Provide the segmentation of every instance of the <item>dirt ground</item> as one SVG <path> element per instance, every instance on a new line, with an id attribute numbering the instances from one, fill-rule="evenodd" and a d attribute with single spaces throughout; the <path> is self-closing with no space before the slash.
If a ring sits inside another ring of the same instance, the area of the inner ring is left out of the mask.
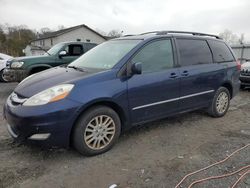
<path id="1" fill-rule="evenodd" d="M 107 188 L 114 183 L 120 187 L 129 187 L 133 188 L 142 187 L 172 188 L 188 173 L 201 168 L 224 158 L 235 150 L 249 143 L 250 143 L 250 91 L 241 91 L 238 96 L 232 100 L 230 109 L 226 116 L 222 118 L 212 118 L 202 111 L 198 111 L 180 115 L 144 125 L 133 129 L 123 134 L 114 148 L 110 151 L 102 155 L 87 158 L 80 155 L 74 150 L 57 149 L 45 150 L 35 146 L 20 145 L 13 143 L 11 138 L 8 134 L 6 129 L 5 122 L 2 117 L 2 107 L 7 97 L 12 91 L 16 84 L 8 84 L 0 83 L 0 187 L 60 187 Z M 209 176 L 223 174 L 234 171 L 245 165 L 250 165 L 250 146 L 240 152 L 224 163 L 193 176 L 183 183 L 181 187 L 187 187 L 192 181 Z M 223 188 L 232 185 L 240 175 L 233 176 L 221 179 L 208 181 L 193 187 L 212 188 Z M 250 175 L 240 183 L 238 187 L 250 187 Z"/>

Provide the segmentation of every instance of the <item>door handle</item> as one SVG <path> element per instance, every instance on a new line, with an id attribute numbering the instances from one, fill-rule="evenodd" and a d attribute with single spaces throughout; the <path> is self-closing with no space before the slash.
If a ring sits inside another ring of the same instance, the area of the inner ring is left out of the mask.
<path id="1" fill-rule="evenodd" d="M 189 74 L 189 72 L 185 70 L 186 71 L 183 71 L 181 75 L 184 76 L 188 76 Z"/>
<path id="2" fill-rule="evenodd" d="M 173 73 L 170 74 L 169 78 L 175 78 L 179 76 L 177 74 L 173 72 Z"/>

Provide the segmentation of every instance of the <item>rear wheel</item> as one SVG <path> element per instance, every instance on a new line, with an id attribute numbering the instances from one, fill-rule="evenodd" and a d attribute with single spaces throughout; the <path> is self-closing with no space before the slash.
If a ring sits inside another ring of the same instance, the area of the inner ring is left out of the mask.
<path id="1" fill-rule="evenodd" d="M 112 148 L 118 138 L 120 134 L 121 128 L 121 124 L 120 119 L 117 113 L 112 109 L 108 107 L 104 106 L 97 106 L 90 109 L 83 114 L 79 119 L 75 126 L 73 134 L 73 142 L 74 146 L 81 154 L 89 156 L 100 154 L 105 152 Z"/>
<path id="2" fill-rule="evenodd" d="M 221 117 L 225 115 L 228 110 L 230 103 L 230 94 L 227 88 L 223 87 L 220 87 L 216 92 L 213 99 L 212 103 L 208 110 L 208 112 L 211 116 L 216 117 Z"/>
<path id="3" fill-rule="evenodd" d="M 6 82 L 8 81 L 4 78 L 3 74 L 3 70 L 1 70 L 0 73 L 0 81 L 2 82 Z"/>

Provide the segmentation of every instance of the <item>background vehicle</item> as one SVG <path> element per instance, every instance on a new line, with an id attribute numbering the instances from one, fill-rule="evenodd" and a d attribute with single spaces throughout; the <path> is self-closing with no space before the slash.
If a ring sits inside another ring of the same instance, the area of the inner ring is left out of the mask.
<path id="1" fill-rule="evenodd" d="M 239 91 L 240 83 L 239 79 L 240 65 L 236 60 L 229 46 L 217 36 L 199 33 L 171 31 L 164 31 L 124 37 L 102 43 L 79 58 L 66 67 L 57 67 L 37 74 L 21 82 L 7 100 L 4 109 L 4 116 L 9 124 L 8 129 L 11 135 L 16 139 L 20 138 L 49 145 L 67 146 L 71 144 L 81 153 L 87 155 L 95 155 L 108 151 L 117 140 L 121 132 L 134 126 L 176 114 L 203 108 L 213 117 L 221 117 L 225 115 L 230 105 L 230 101 Z"/>
<path id="2" fill-rule="evenodd" d="M 244 62 L 241 66 L 241 71 L 240 75 L 241 87 L 243 89 L 246 87 L 250 87 L 250 61 L 248 61 Z"/>
<path id="3" fill-rule="evenodd" d="M 47 52 L 42 56 L 32 56 L 15 58 L 8 62 L 4 71 L 4 79 L 11 82 L 19 82 L 25 78 L 26 77 L 35 73 L 57 66 L 71 63 L 74 60 L 90 49 L 96 46 L 97 44 L 92 43 L 76 42 L 64 42 L 58 44 L 54 46 Z"/>
<path id="4" fill-rule="evenodd" d="M 6 82 L 6 81 L 3 76 L 3 71 L 6 66 L 7 60 L 11 59 L 12 58 L 14 57 L 1 53 L 0 54 L 0 81 L 2 82 Z"/>

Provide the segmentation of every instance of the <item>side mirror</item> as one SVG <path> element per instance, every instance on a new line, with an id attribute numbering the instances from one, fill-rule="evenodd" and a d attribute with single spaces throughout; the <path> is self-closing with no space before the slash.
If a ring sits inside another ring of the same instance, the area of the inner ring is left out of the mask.
<path id="1" fill-rule="evenodd" d="M 141 62 L 137 62 L 137 63 L 132 64 L 131 71 L 132 74 L 141 74 L 142 72 L 142 63 Z"/>
<path id="2" fill-rule="evenodd" d="M 67 52 L 63 50 L 64 51 L 59 52 L 59 58 L 60 58 L 67 55 Z"/>

